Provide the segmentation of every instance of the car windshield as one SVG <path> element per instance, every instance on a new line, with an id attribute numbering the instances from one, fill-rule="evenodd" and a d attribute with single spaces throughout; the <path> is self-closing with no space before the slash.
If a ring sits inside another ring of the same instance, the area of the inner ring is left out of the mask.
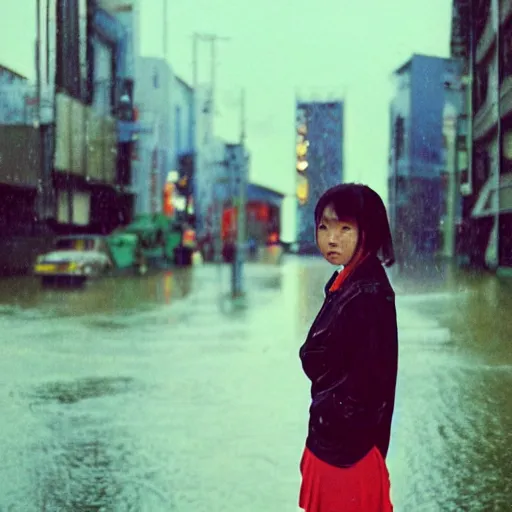
<path id="1" fill-rule="evenodd" d="M 94 239 L 86 238 L 66 238 L 57 240 L 56 244 L 56 248 L 60 250 L 68 250 L 83 251 L 94 250 L 95 244 Z"/>

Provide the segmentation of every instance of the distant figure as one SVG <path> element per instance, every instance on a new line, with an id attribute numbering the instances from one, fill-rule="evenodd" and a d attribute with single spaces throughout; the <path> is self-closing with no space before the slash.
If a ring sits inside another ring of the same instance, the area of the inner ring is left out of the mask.
<path id="1" fill-rule="evenodd" d="M 258 249 L 256 241 L 253 237 L 248 240 L 248 248 L 249 256 L 251 260 L 255 260 L 257 256 L 257 249 Z"/>
<path id="2" fill-rule="evenodd" d="M 325 287 L 326 298 L 299 353 L 304 371 L 311 382 L 311 402 L 308 435 L 300 466 L 302 477 L 299 506 L 307 512 L 392 512 L 389 476 L 385 461 L 389 445 L 391 422 L 394 408 L 398 350 L 395 296 L 383 266 L 391 266 L 394 262 L 393 246 L 385 207 L 379 195 L 365 185 L 343 184 L 328 190 L 320 199 L 315 210 L 316 237 L 318 248 L 325 259 L 338 268 Z"/>
<path id="3" fill-rule="evenodd" d="M 223 258 L 226 263 L 233 263 L 235 259 L 236 247 L 235 241 L 233 236 L 229 236 L 224 243 L 222 250 L 222 254 Z"/>

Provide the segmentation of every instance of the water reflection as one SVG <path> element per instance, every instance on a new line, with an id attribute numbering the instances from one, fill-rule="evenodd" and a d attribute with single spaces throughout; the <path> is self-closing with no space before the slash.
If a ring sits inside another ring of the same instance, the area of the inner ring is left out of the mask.
<path id="1" fill-rule="evenodd" d="M 80 290 L 44 290 L 30 278 L 0 281 L 0 322 L 4 333 L 0 340 L 0 404 L 7 421 L 0 422 L 2 468 L 0 510 L 42 511 L 107 510 L 292 510 L 298 486 L 297 464 L 305 433 L 308 392 L 296 352 L 323 299 L 323 286 L 333 269 L 318 258 L 286 257 L 282 265 L 248 265 L 243 275 L 248 292 L 248 308 L 238 314 L 222 315 L 218 300 L 230 290 L 230 266 L 177 269 L 141 278 L 105 279 Z M 512 305 L 511 284 L 491 275 L 468 273 L 447 265 L 425 263 L 391 275 L 397 294 L 400 336 L 400 365 L 397 406 L 389 457 L 396 511 L 506 511 L 512 490 L 512 460 L 508 455 L 512 439 L 512 404 L 509 398 L 512 385 L 512 325 L 508 313 Z"/>
<path id="2" fill-rule="evenodd" d="M 399 510 L 476 510 L 509 510 L 509 499 L 512 486 L 512 464 L 506 453 L 512 440 L 512 404 L 508 398 L 512 379 L 512 323 L 507 313 L 512 305 L 512 295 L 509 283 L 489 274 L 478 274 L 438 263 L 423 262 L 423 266 L 392 274 L 397 293 L 401 345 L 399 382 L 390 463 L 394 484 L 395 503 Z"/>
<path id="3" fill-rule="evenodd" d="M 145 276 L 115 277 L 109 277 L 87 283 L 84 288 L 48 288 L 42 287 L 39 281 L 31 277 L 19 277 L 0 280 L 0 314 L 7 314 L 15 308 L 28 309 L 36 309 L 40 312 L 56 316 L 80 316 L 94 314 L 115 314 L 123 311 L 143 309 L 158 304 L 168 304 L 173 300 L 178 300 L 187 296 L 192 289 L 193 275 L 193 270 L 189 268 L 179 268 L 174 270 Z"/>

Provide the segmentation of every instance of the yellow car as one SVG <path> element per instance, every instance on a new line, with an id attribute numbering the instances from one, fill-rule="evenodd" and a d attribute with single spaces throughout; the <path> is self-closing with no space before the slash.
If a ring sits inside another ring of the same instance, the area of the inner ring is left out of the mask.
<path id="1" fill-rule="evenodd" d="M 41 277 L 44 284 L 63 282 L 74 284 L 83 284 L 87 279 L 99 277 L 109 272 L 113 267 L 108 248 L 104 237 L 90 235 L 61 236 L 55 240 L 54 250 L 38 257 L 34 266 L 34 275 Z"/>

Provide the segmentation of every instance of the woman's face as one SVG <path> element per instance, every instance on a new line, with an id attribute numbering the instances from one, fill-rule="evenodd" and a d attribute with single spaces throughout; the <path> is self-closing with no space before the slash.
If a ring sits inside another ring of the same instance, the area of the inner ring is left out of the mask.
<path id="1" fill-rule="evenodd" d="M 328 205 L 324 210 L 322 217 L 317 227 L 317 241 L 319 249 L 325 259 L 330 263 L 338 266 L 343 265 L 347 265 L 353 257 L 357 247 L 359 236 L 359 231 L 357 223 L 354 219 L 347 218 L 339 219 L 331 205 Z"/>

